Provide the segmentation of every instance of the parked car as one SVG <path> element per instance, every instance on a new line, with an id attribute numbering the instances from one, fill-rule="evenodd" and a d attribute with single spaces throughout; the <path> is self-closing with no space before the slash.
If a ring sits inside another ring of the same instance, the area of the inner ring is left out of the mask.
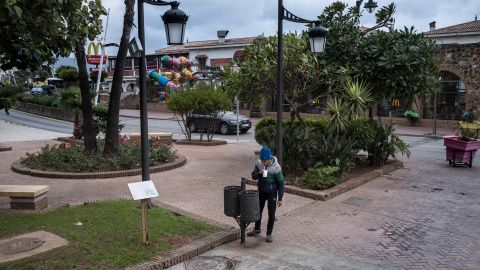
<path id="1" fill-rule="evenodd" d="M 29 94 L 34 95 L 44 95 L 44 91 L 41 86 L 36 86 L 38 87 L 33 87 L 29 92 Z"/>
<path id="2" fill-rule="evenodd" d="M 53 85 L 43 85 L 42 88 L 46 96 L 47 95 L 52 95 L 57 89 L 57 87 Z"/>
<path id="3" fill-rule="evenodd" d="M 237 114 L 231 111 L 218 113 L 215 121 L 213 124 L 212 121 L 213 115 L 207 114 L 203 112 L 196 112 L 194 111 L 187 115 L 187 126 L 192 133 L 201 130 L 207 130 L 210 124 L 215 126 L 215 132 L 219 132 L 224 135 L 236 132 L 237 128 Z M 251 122 L 249 118 L 242 115 L 238 115 L 239 125 L 239 129 L 241 133 L 247 132 L 251 127 Z"/>

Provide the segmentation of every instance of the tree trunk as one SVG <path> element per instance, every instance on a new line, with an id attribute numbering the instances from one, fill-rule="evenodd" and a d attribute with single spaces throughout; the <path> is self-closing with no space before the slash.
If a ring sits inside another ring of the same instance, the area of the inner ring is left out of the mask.
<path id="1" fill-rule="evenodd" d="M 120 100 L 122 89 L 122 83 L 124 74 L 124 70 L 132 25 L 134 20 L 134 12 L 135 0 L 125 0 L 126 9 L 124 17 L 123 30 L 119 49 L 117 55 L 117 61 L 112 82 L 112 88 L 110 94 L 110 98 L 106 133 L 105 142 L 105 146 L 103 154 L 106 157 L 112 157 L 118 155 L 119 129 L 119 114 Z"/>
<path id="2" fill-rule="evenodd" d="M 89 79 L 87 70 L 86 66 L 85 45 L 85 41 L 80 41 L 76 43 L 75 54 L 77 61 L 79 72 L 79 82 L 81 93 L 82 102 L 81 106 L 82 110 L 83 122 L 84 146 L 86 151 L 90 152 L 93 151 L 97 148 L 97 144 L 95 130 L 95 126 L 93 118 L 92 105 L 90 94 Z"/>
<path id="3" fill-rule="evenodd" d="M 74 123 L 74 127 L 73 136 L 77 139 L 81 139 L 82 137 L 82 135 L 80 127 L 80 120 L 78 112 L 75 112 Z"/>

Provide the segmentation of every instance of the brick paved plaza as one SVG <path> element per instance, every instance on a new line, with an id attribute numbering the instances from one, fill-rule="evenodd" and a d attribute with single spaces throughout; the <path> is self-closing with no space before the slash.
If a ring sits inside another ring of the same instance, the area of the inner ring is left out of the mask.
<path id="1" fill-rule="evenodd" d="M 332 255 L 388 269 L 480 269 L 480 234 L 478 228 L 480 224 L 480 186 L 479 177 L 480 167 L 476 164 L 472 167 L 449 167 L 443 156 L 428 159 L 413 156 L 409 159 L 401 158 L 406 166 L 325 202 L 308 199 L 290 194 L 285 195 L 283 206 L 277 210 L 277 219 L 274 230 L 274 243 L 276 247 L 285 246 L 302 248 L 319 255 Z M 153 202 L 161 202 L 231 226 L 239 227 L 233 219 L 223 215 L 223 187 L 229 185 L 239 185 L 241 176 L 248 177 L 257 158 L 253 153 L 260 147 L 254 142 L 241 142 L 211 147 L 175 145 L 174 149 L 188 158 L 186 165 L 174 170 L 152 174 L 151 178 L 160 194 Z M 79 180 L 38 178 L 14 173 L 10 169 L 11 163 L 21 157 L 26 152 L 34 152 L 47 143 L 53 144 L 58 142 L 51 140 L 21 142 L 6 142 L 2 144 L 12 147 L 12 151 L 0 152 L 0 184 L 41 184 L 50 186 L 49 203 L 52 208 L 66 204 L 81 204 L 86 201 L 120 198 L 131 198 L 127 183 L 141 181 L 141 176 L 106 179 Z M 0 208 L 2 212 L 8 211 L 9 198 L 0 198 Z M 210 254 L 231 248 L 236 242 L 213 249 Z M 250 190 L 256 187 L 246 186 Z M 256 247 L 250 247 L 254 253 Z M 317 269 L 313 264 L 311 269 Z"/>

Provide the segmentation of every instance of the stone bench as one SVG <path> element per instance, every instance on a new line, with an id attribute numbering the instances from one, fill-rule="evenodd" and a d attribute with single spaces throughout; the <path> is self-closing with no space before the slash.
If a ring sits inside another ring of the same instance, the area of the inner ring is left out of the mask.
<path id="1" fill-rule="evenodd" d="M 46 185 L 0 185 L 0 197 L 11 197 L 10 205 L 11 209 L 32 210 L 39 210 L 48 207 L 48 198 L 47 193 L 50 187 Z"/>
<path id="2" fill-rule="evenodd" d="M 157 132 L 149 132 L 148 135 L 149 140 L 152 137 L 159 137 L 159 139 L 164 140 L 170 140 L 170 142 L 173 138 L 173 133 Z M 131 138 L 139 138 L 141 137 L 141 133 L 130 133 L 129 136 Z"/>

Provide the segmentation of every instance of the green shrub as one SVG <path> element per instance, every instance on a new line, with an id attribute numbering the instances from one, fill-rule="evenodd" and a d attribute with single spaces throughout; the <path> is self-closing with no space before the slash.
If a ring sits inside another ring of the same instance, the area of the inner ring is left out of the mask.
<path id="1" fill-rule="evenodd" d="M 15 95 L 13 98 L 14 100 L 22 102 L 27 102 L 31 103 L 31 101 L 33 97 L 32 95 L 24 93 L 22 93 Z"/>
<path id="2" fill-rule="evenodd" d="M 314 166 L 315 168 L 327 166 L 334 166 L 340 169 L 336 172 L 336 176 L 340 177 L 343 172 L 347 171 L 354 166 L 354 161 L 358 158 L 357 154 L 357 150 L 353 148 L 354 144 L 354 141 L 350 140 L 345 136 L 336 136 L 330 133 L 316 135 L 313 139 L 315 142 L 315 149 L 313 152 L 315 162 Z"/>
<path id="3" fill-rule="evenodd" d="M 353 148 L 358 150 L 362 150 L 366 151 L 369 144 L 373 141 L 375 134 L 375 122 L 369 118 L 361 118 L 357 119 L 351 120 L 347 131 L 347 137 L 354 142 Z"/>
<path id="4" fill-rule="evenodd" d="M 97 106 L 93 106 L 92 109 L 93 114 L 101 120 L 107 120 L 108 116 L 108 107 L 100 105 L 95 105 Z"/>
<path id="5" fill-rule="evenodd" d="M 9 98 L 22 93 L 28 90 L 24 87 L 15 85 L 7 84 L 1 87 L 0 88 L 0 98 Z"/>
<path id="6" fill-rule="evenodd" d="M 55 107 L 56 101 L 56 97 L 53 95 L 49 96 L 45 95 L 34 95 L 30 101 L 32 103 L 44 106 L 53 107 Z"/>
<path id="7" fill-rule="evenodd" d="M 333 175 L 340 170 L 339 168 L 334 166 L 325 166 L 327 167 L 316 168 L 312 168 L 307 171 L 301 178 L 303 187 L 314 190 L 325 190 L 340 184 L 340 180 Z"/>
<path id="8" fill-rule="evenodd" d="M 120 137 L 118 148 L 119 152 L 119 156 L 107 159 L 103 157 L 102 153 L 104 148 L 105 140 L 97 140 L 98 148 L 92 153 L 86 152 L 83 145 L 78 143 L 72 136 L 69 142 L 51 146 L 48 144 L 38 152 L 34 153 L 26 153 L 26 157 L 21 159 L 22 164 L 30 168 L 41 170 L 45 170 L 49 169 L 57 171 L 68 172 L 91 172 L 96 170 L 109 171 L 123 170 L 141 167 L 141 146 L 140 139 L 136 138 L 129 138 L 126 136 Z M 149 155 L 150 153 L 149 165 L 166 161 L 175 154 L 169 141 L 161 141 L 157 138 L 151 138 L 149 141 Z"/>
<path id="9" fill-rule="evenodd" d="M 367 147 L 368 155 L 371 164 L 375 166 L 381 166 L 385 164 L 389 156 L 396 158 L 396 154 L 399 152 L 403 155 L 407 155 L 408 159 L 410 156 L 410 152 L 408 149 L 408 145 L 404 142 L 396 135 L 393 133 L 395 130 L 397 125 L 388 125 L 382 126 L 380 118 L 375 122 L 375 135 L 373 141 L 370 142 Z"/>

